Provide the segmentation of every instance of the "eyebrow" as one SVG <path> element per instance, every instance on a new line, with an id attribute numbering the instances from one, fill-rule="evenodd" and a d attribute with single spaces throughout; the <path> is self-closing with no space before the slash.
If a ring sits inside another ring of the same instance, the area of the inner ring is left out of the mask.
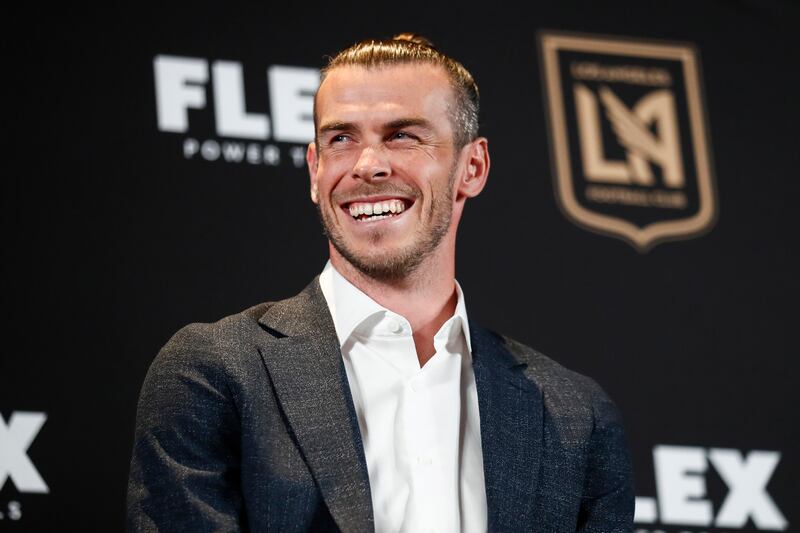
<path id="1" fill-rule="evenodd" d="M 424 129 L 433 130 L 433 126 L 429 120 L 422 118 L 413 117 L 411 118 L 404 118 L 395 120 L 385 124 L 385 129 L 395 129 L 413 126 L 423 127 Z"/>
<path id="2" fill-rule="evenodd" d="M 383 129 L 396 129 L 414 126 L 421 127 L 428 130 L 434 130 L 431 122 L 425 118 L 417 117 L 408 117 L 394 120 L 384 124 Z M 333 131 L 359 131 L 360 128 L 355 124 L 350 122 L 334 121 L 320 126 L 319 133 L 322 134 Z"/>
<path id="3" fill-rule="evenodd" d="M 322 134 L 331 131 L 357 130 L 358 128 L 352 123 L 338 121 L 321 125 L 319 129 L 319 133 Z"/>

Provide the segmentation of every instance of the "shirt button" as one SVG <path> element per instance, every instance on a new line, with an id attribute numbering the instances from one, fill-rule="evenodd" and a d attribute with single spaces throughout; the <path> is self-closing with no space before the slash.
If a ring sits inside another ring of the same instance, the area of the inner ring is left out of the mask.
<path id="1" fill-rule="evenodd" d="M 403 331 L 403 327 L 401 323 L 395 319 L 391 319 L 388 323 L 388 327 L 391 332 L 397 334 Z"/>

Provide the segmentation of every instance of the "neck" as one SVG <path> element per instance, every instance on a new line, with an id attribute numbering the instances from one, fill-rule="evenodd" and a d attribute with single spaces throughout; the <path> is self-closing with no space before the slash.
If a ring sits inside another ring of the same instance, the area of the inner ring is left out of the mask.
<path id="1" fill-rule="evenodd" d="M 458 298 L 455 288 L 455 268 L 454 253 L 434 253 L 427 257 L 412 273 L 400 279 L 388 281 L 378 280 L 365 275 L 346 260 L 331 246 L 331 263 L 338 272 L 356 287 L 382 306 L 406 318 L 412 329 L 421 366 L 434 355 L 433 338 L 444 323 L 454 314 Z"/>

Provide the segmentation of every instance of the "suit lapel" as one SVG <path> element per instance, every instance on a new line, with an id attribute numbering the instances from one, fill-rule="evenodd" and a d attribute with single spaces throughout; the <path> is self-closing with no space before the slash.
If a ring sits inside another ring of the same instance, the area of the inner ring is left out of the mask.
<path id="1" fill-rule="evenodd" d="M 331 514 L 340 529 L 344 531 L 372 531 L 374 526 L 367 467 L 357 420 L 335 329 L 317 277 L 298 296 L 275 303 L 258 322 L 276 336 L 266 340 L 259 349 L 282 408 Z"/>
<path id="2" fill-rule="evenodd" d="M 533 514 L 543 440 L 543 403 L 541 390 L 522 373 L 526 363 L 518 361 L 509 351 L 500 337 L 471 322 L 472 354 L 479 406 L 482 450 L 486 488 L 489 531 L 507 531 L 528 530 L 536 523 Z"/>

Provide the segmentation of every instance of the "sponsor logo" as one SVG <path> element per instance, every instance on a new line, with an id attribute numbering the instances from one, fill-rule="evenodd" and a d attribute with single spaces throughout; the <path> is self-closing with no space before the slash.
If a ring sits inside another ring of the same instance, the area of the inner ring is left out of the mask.
<path id="1" fill-rule="evenodd" d="M 743 529 L 751 522 L 757 530 L 787 530 L 788 522 L 768 492 L 767 486 L 781 458 L 780 452 L 775 451 L 753 450 L 745 454 L 736 449 L 660 445 L 653 448 L 656 497 L 637 497 L 634 522 L 638 524 L 658 524 L 664 526 L 695 526 L 728 529 Z M 727 487 L 727 494 L 715 512 L 711 501 L 707 496 L 707 476 L 711 466 Z M 640 528 L 637 533 L 649 531 Z"/>
<path id="2" fill-rule="evenodd" d="M 157 55 L 153 61 L 158 129 L 163 132 L 181 134 L 183 138 L 181 152 L 185 159 L 191 159 L 276 166 L 286 160 L 298 168 L 305 165 L 305 144 L 313 140 L 313 97 L 319 85 L 319 71 L 313 68 L 273 65 L 266 69 L 266 85 L 268 89 L 260 103 L 269 100 L 270 114 L 247 111 L 243 65 L 238 62 L 166 55 Z M 193 132 L 208 130 L 209 121 L 214 134 L 204 137 Z M 202 124 L 194 125 L 189 116 L 206 118 Z M 201 113 L 211 107 L 214 115 L 207 117 Z M 275 143 L 301 143 L 302 146 L 283 146 Z"/>
<path id="3" fill-rule="evenodd" d="M 708 231 L 716 218 L 716 200 L 698 62 L 694 48 L 688 45 L 547 32 L 541 32 L 539 38 L 557 200 L 567 218 L 586 229 L 626 240 L 643 253 L 662 241 L 689 238 Z"/>
<path id="4" fill-rule="evenodd" d="M 13 411 L 7 425 L 0 414 L 0 490 L 4 487 L 6 480 L 10 480 L 20 493 L 49 493 L 49 488 L 26 453 L 48 417 L 43 412 L 35 412 Z"/>

